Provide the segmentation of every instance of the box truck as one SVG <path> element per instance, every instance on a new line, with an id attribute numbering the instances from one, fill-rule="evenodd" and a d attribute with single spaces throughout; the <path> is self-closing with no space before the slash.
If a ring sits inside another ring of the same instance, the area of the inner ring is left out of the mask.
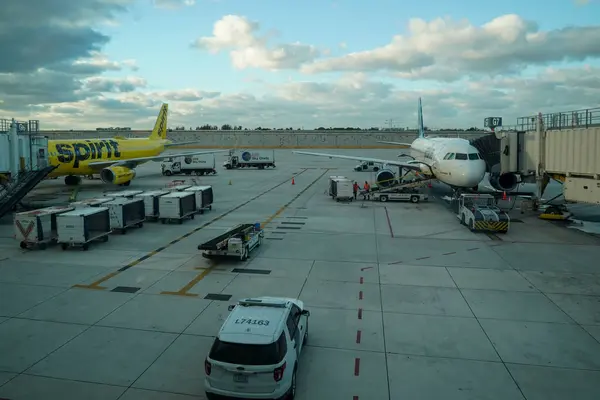
<path id="1" fill-rule="evenodd" d="M 274 150 L 269 151 L 265 150 L 255 150 L 251 151 L 245 150 L 231 150 L 226 161 L 224 162 L 223 166 L 227 169 L 247 168 L 254 167 L 261 169 L 268 167 L 275 168 L 275 161 Z"/>
<path id="2" fill-rule="evenodd" d="M 203 154 L 201 155 L 193 155 L 187 156 L 171 157 L 161 164 L 162 174 L 168 176 L 182 174 L 191 175 L 189 174 L 201 175 L 216 174 L 215 163 L 215 158 L 214 154 Z"/>

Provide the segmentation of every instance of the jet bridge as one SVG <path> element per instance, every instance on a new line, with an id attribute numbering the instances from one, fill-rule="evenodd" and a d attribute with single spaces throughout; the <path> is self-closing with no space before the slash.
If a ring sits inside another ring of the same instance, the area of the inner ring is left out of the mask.
<path id="1" fill-rule="evenodd" d="M 502 131 L 494 133 L 500 141 L 500 174 L 514 174 L 520 177 L 523 182 L 538 183 L 537 199 L 541 197 L 550 179 L 557 180 L 563 184 L 563 193 L 566 201 L 593 204 L 600 204 L 600 108 L 545 114 L 518 118 L 516 131 Z"/>

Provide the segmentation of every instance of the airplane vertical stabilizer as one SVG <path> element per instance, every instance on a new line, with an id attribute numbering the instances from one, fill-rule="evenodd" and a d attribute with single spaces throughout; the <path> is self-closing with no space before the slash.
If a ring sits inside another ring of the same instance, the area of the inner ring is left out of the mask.
<path id="1" fill-rule="evenodd" d="M 167 124 L 168 104 L 164 103 L 161 107 L 160 111 L 153 130 L 148 139 L 154 140 L 167 139 Z"/>
<path id="2" fill-rule="evenodd" d="M 419 96 L 418 103 L 418 137 L 420 138 L 424 138 L 425 136 L 422 108 L 421 98 Z"/>

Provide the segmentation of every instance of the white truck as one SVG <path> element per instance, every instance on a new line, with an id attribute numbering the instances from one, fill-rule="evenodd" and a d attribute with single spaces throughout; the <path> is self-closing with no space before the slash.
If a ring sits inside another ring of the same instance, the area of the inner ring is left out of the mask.
<path id="1" fill-rule="evenodd" d="M 376 172 L 382 169 L 382 164 L 373 162 L 371 161 L 364 161 L 354 167 L 354 170 L 358 172 L 364 171 L 365 172 Z"/>
<path id="2" fill-rule="evenodd" d="M 259 169 L 263 169 L 267 167 L 275 168 L 275 157 L 274 150 L 270 151 L 260 150 L 231 150 L 227 159 L 223 165 L 226 169 L 246 168 L 255 167 Z"/>
<path id="3" fill-rule="evenodd" d="M 182 174 L 191 175 L 189 174 L 201 175 L 216 174 L 215 164 L 215 158 L 214 154 L 204 154 L 202 155 L 193 155 L 187 156 L 171 157 L 161 164 L 162 174 L 168 176 Z"/>

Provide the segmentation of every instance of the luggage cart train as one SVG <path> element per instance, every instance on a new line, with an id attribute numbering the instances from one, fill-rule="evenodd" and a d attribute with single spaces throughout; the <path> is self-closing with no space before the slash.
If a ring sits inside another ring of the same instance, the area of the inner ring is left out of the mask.
<path id="1" fill-rule="evenodd" d="M 67 206 L 54 206 L 15 214 L 14 221 L 15 238 L 23 249 L 33 248 L 46 249 L 49 244 L 58 243 L 64 251 L 70 247 L 81 247 L 84 251 L 89 248 L 90 243 L 98 241 L 107 242 L 110 234 L 116 232 L 124 234 L 133 227 L 142 228 L 145 221 L 160 221 L 164 223 L 175 221 L 181 225 L 185 219 L 194 219 L 195 214 L 212 210 L 213 191 L 211 186 L 178 185 L 168 190 L 139 191 L 131 190 L 109 193 L 101 197 L 72 202 Z"/>

